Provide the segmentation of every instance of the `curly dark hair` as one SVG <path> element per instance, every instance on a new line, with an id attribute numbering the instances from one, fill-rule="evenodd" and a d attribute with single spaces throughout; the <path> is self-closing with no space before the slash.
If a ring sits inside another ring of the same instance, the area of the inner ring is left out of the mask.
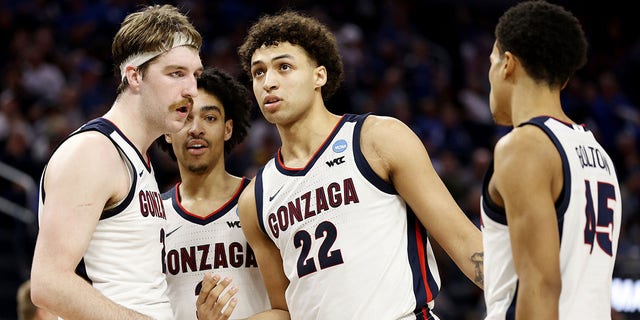
<path id="1" fill-rule="evenodd" d="M 528 74 L 536 81 L 545 82 L 551 87 L 562 87 L 573 74 L 587 62 L 587 41 L 578 19 L 570 12 L 560 6 L 542 1 L 534 0 L 520 3 L 507 10 L 500 18 L 495 30 L 497 46 L 501 54 L 508 51 L 519 58 Z"/>
<path id="2" fill-rule="evenodd" d="M 251 125 L 250 121 L 252 102 L 248 89 L 227 73 L 217 68 L 206 68 L 198 79 L 197 87 L 218 98 L 222 104 L 225 115 L 225 121 L 230 119 L 233 120 L 233 133 L 230 139 L 224 142 L 224 149 L 225 155 L 229 154 L 234 147 L 242 142 L 246 137 L 249 129 Z M 157 139 L 157 143 L 161 149 L 169 154 L 173 160 L 177 160 L 170 143 L 166 143 L 164 136 Z"/>
<path id="3" fill-rule="evenodd" d="M 302 47 L 311 59 L 327 69 L 327 82 L 322 89 L 322 95 L 325 100 L 331 97 L 341 85 L 344 76 L 343 63 L 339 51 L 336 39 L 332 32 L 323 24 L 316 19 L 294 11 L 285 11 L 278 14 L 262 16 L 249 30 L 243 44 L 239 47 L 238 52 L 243 69 L 248 73 L 250 78 L 251 59 L 256 50 L 263 46 L 273 46 L 285 42 Z"/>

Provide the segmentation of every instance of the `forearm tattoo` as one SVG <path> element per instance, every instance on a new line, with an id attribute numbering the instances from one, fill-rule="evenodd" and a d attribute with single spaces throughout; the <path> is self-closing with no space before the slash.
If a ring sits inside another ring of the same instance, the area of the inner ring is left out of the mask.
<path id="1" fill-rule="evenodd" d="M 483 265 L 484 253 L 482 252 L 476 252 L 471 256 L 471 260 L 475 265 L 475 274 L 474 279 L 473 279 L 476 284 L 482 288 L 483 288 L 484 276 L 483 269 Z"/>

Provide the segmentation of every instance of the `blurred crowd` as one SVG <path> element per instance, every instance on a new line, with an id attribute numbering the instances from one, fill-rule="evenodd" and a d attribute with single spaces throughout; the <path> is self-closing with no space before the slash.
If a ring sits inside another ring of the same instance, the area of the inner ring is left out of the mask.
<path id="1" fill-rule="evenodd" d="M 240 69 L 236 53 L 249 25 L 261 14 L 288 8 L 303 10 L 331 26 L 336 35 L 342 53 L 346 75 L 341 90 L 326 104 L 337 114 L 370 112 L 397 117 L 411 127 L 423 141 L 439 174 L 459 204 L 474 222 L 479 223 L 479 202 L 481 179 L 491 158 L 493 143 L 510 128 L 494 126 L 489 109 L 488 58 L 493 42 L 492 32 L 498 17 L 513 1 L 430 0 L 280 1 L 220 0 L 162 1 L 174 4 L 188 14 L 205 41 L 201 55 L 204 64 L 222 68 L 250 86 L 249 78 Z M 67 1 L 26 0 L 22 1 L 0 1 L 0 75 L 0 162 L 26 174 L 36 183 L 52 151 L 62 139 L 86 121 L 103 114 L 114 100 L 117 84 L 111 59 L 111 40 L 125 15 L 150 2 L 117 0 Z M 574 1 L 553 1 L 573 11 L 582 22 L 590 43 L 589 63 L 571 79 L 563 93 L 563 106 L 573 120 L 587 125 L 613 157 L 623 190 L 623 226 L 618 254 L 618 265 L 622 268 L 640 261 L 640 45 L 639 23 L 624 2 L 609 1 L 606 6 Z M 437 301 L 438 312 L 443 319 L 477 319 L 482 312 L 482 294 L 457 269 L 445 254 L 440 257 L 443 289 Z M 280 142 L 275 128 L 264 122 L 258 109 L 254 108 L 254 120 L 248 139 L 228 157 L 228 167 L 233 174 L 250 176 L 276 152 Z M 0 175 L 0 196 L 35 212 L 34 193 Z M 152 155 L 161 191 L 176 183 L 177 170 L 173 161 L 156 148 Z M 23 246 L 26 258 L 23 274 L 27 275 L 32 241 Z"/>

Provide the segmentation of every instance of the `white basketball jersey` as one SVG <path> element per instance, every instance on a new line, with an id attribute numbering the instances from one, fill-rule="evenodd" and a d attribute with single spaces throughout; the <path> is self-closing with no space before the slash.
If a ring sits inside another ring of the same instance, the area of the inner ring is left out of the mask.
<path id="1" fill-rule="evenodd" d="M 619 186 L 612 160 L 590 132 L 579 125 L 565 123 L 549 117 L 537 117 L 522 125 L 535 125 L 542 129 L 554 143 L 562 159 L 564 178 L 564 186 L 556 205 L 556 212 L 560 237 L 560 264 L 562 287 L 559 303 L 559 319 L 571 320 L 576 319 L 611 319 L 611 283 L 618 243 L 621 219 L 621 198 Z M 487 306 L 487 319 L 514 319 L 518 280 L 515 271 L 504 209 L 497 206 L 488 198 L 487 187 L 493 173 L 492 164 L 484 178 L 482 198 L 482 224 L 484 251 L 484 293 Z M 531 238 L 547 236 L 531 234 Z"/>
<path id="2" fill-rule="evenodd" d="M 366 116 L 345 115 L 321 147 L 303 168 L 287 168 L 282 164 L 279 152 L 256 176 L 256 202 L 260 226 L 280 250 L 286 275 L 290 283 L 285 293 L 291 319 L 426 319 L 431 317 L 429 310 L 439 289 L 440 279 L 426 231 L 393 187 L 376 175 L 365 159 L 360 149 L 360 131 Z"/>
<path id="3" fill-rule="evenodd" d="M 116 206 L 104 211 L 100 218 L 88 247 L 76 272 L 83 277 L 105 296 L 116 303 L 156 319 L 172 319 L 172 311 L 166 291 L 167 287 L 162 268 L 162 242 L 166 220 L 166 215 L 151 164 L 147 163 L 130 141 L 124 136 L 114 124 L 103 118 L 98 118 L 89 122 L 72 134 L 88 131 L 97 131 L 110 138 L 121 154 L 130 171 L 132 181 L 130 191 L 124 200 Z M 41 181 L 40 210 L 46 194 Z"/>
<path id="4" fill-rule="evenodd" d="M 238 302 L 230 319 L 244 319 L 259 312 L 270 309 L 270 304 L 263 281 L 258 268 L 254 253 L 248 245 L 242 230 L 237 212 L 237 199 L 250 180 L 244 178 L 236 193 L 226 204 L 219 208 L 212 208 L 212 212 L 204 218 L 192 214 L 181 205 L 178 184 L 162 195 L 167 212 L 168 226 L 166 237 L 166 254 L 165 265 L 169 290 L 169 297 L 174 310 L 174 319 L 187 320 L 196 319 L 196 300 L 201 288 L 201 282 L 206 272 L 232 278 L 233 285 L 241 289 L 236 295 Z"/>

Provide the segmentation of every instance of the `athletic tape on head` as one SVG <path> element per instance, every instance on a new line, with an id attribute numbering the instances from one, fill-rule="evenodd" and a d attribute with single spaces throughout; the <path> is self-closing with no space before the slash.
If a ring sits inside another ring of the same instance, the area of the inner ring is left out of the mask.
<path id="1" fill-rule="evenodd" d="M 144 52 L 132 55 L 127 59 L 120 65 L 121 77 L 122 80 L 126 77 L 126 67 L 130 65 L 136 68 L 161 54 L 170 50 L 177 47 L 191 44 L 191 39 L 183 33 L 176 32 L 174 35 L 173 43 L 171 47 L 167 50 L 161 50 L 149 52 Z"/>

